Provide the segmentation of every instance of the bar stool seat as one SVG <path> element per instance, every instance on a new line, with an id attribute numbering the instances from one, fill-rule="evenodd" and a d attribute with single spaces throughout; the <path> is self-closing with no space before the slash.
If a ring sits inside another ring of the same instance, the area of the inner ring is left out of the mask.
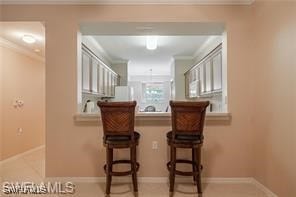
<path id="1" fill-rule="evenodd" d="M 129 135 L 106 135 L 104 138 L 104 143 L 105 145 L 110 144 L 111 146 L 111 144 L 115 145 L 119 143 L 121 144 L 125 144 L 129 145 L 131 142 L 131 136 Z M 140 133 L 139 133 L 135 131 L 134 132 L 134 139 L 136 144 L 138 144 L 140 137 Z"/>
<path id="2" fill-rule="evenodd" d="M 204 143 L 203 142 L 204 136 L 201 134 L 178 134 L 176 135 L 174 141 L 173 138 L 173 132 L 171 131 L 167 133 L 167 138 L 168 144 L 181 144 L 185 143 L 188 144 L 188 143 L 192 144 L 196 144 L 196 145 Z"/>

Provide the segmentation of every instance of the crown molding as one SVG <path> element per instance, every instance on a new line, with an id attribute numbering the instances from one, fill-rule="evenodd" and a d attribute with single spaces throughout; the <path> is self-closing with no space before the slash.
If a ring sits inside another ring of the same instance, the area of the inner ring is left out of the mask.
<path id="1" fill-rule="evenodd" d="M 85 1 L 79 0 L 0 0 L 0 4 L 12 5 L 29 4 L 41 4 L 46 5 L 50 4 L 63 5 L 149 5 L 153 4 L 162 5 L 250 5 L 256 1 L 254 0 L 83 0 Z"/>
<path id="2" fill-rule="evenodd" d="M 35 59 L 42 62 L 45 62 L 45 58 L 40 56 L 29 50 L 12 42 L 5 39 L 1 37 L 0 38 L 0 46 L 8 48 L 13 50 L 17 52 L 27 56 L 31 58 Z"/>
<path id="3" fill-rule="evenodd" d="M 112 59 L 108 52 L 98 43 L 94 37 L 90 36 L 84 36 L 84 39 L 88 40 L 98 51 L 104 60 L 105 59 L 110 64 L 121 64 L 128 63 L 128 60 L 118 59 Z"/>
<path id="4" fill-rule="evenodd" d="M 105 59 L 110 63 L 112 64 L 113 62 L 112 58 L 110 56 L 100 44 L 91 36 L 85 36 L 85 39 L 89 40 L 89 41 L 100 53 L 103 57 Z"/>
<path id="5" fill-rule="evenodd" d="M 212 43 L 219 39 L 220 36 L 211 36 L 201 45 L 202 46 L 198 48 L 195 52 L 193 56 L 195 58 L 199 56 L 202 52 L 203 51 Z"/>

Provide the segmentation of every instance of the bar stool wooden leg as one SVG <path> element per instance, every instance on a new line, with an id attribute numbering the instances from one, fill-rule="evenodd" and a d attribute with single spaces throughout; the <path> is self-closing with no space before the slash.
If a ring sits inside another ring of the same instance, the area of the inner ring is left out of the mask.
<path id="1" fill-rule="evenodd" d="M 137 163 L 136 158 L 136 147 L 134 144 L 130 149 L 131 164 L 132 172 L 132 177 L 134 192 L 138 192 L 137 176 L 137 171 L 136 167 L 137 169 L 136 164 L 137 166 L 136 161 Z"/>
<path id="2" fill-rule="evenodd" d="M 111 176 L 112 170 L 113 154 L 113 149 L 108 147 L 106 149 L 107 164 L 106 165 L 106 194 L 109 195 L 110 193 L 111 184 L 112 178 L 112 174 Z"/>
<path id="3" fill-rule="evenodd" d="M 192 161 L 193 163 L 192 164 L 193 178 L 194 183 L 196 183 L 197 178 L 196 171 L 197 173 L 197 168 L 196 161 L 197 163 L 196 154 L 196 149 L 194 148 L 192 148 Z"/>
<path id="4" fill-rule="evenodd" d="M 173 146 L 171 146 L 170 149 L 171 149 L 170 158 L 171 165 L 170 170 L 170 192 L 174 192 L 175 176 L 176 160 L 176 148 Z"/>
<path id="5" fill-rule="evenodd" d="M 201 147 L 197 148 L 197 168 L 198 172 L 197 179 L 197 186 L 198 194 L 202 194 L 202 189 L 201 174 L 201 169 L 202 171 L 201 166 Z"/>

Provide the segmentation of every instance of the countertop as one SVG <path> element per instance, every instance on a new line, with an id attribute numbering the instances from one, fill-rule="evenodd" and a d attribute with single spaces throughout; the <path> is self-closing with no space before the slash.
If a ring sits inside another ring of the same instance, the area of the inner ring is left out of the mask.
<path id="1" fill-rule="evenodd" d="M 138 120 L 170 120 L 171 118 L 171 113 L 169 112 L 139 112 L 135 114 L 135 119 Z M 74 120 L 77 122 L 97 122 L 99 119 L 100 121 L 100 114 L 98 113 L 78 113 L 74 115 Z M 215 121 L 215 120 L 220 121 L 230 121 L 231 117 L 231 113 L 227 112 L 210 112 L 206 114 L 206 120 Z"/>

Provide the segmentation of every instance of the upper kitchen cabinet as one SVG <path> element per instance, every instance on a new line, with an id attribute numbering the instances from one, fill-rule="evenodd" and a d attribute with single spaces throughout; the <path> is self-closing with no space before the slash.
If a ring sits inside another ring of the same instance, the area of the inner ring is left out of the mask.
<path id="1" fill-rule="evenodd" d="M 98 76 L 99 78 L 98 72 L 99 68 L 98 70 L 99 62 L 97 60 L 93 59 L 92 58 L 92 63 L 91 78 L 91 92 L 96 93 L 100 92 L 98 90 Z"/>
<path id="2" fill-rule="evenodd" d="M 83 93 L 88 93 L 102 97 L 112 97 L 114 96 L 115 86 L 119 84 L 113 82 L 115 78 L 116 80 L 120 77 L 114 71 L 100 60 L 93 52 L 89 50 L 86 46 L 82 45 L 82 89 Z"/>
<path id="3" fill-rule="evenodd" d="M 98 77 L 97 82 L 98 92 L 102 94 L 104 94 L 104 72 L 105 70 L 103 65 L 99 64 L 97 70 L 97 75 Z"/>
<path id="4" fill-rule="evenodd" d="M 186 87 L 184 88 L 189 92 L 186 95 L 187 98 L 194 98 L 206 96 L 210 96 L 214 94 L 222 92 L 222 46 L 221 44 L 207 55 L 197 64 L 193 66 L 190 70 L 185 73 L 185 80 L 187 80 L 185 83 Z"/>
<path id="5" fill-rule="evenodd" d="M 212 59 L 212 63 L 213 83 L 213 89 L 214 91 L 218 91 L 222 90 L 222 52 L 220 51 L 214 55 Z"/>
<path id="6" fill-rule="evenodd" d="M 84 51 L 82 51 L 82 88 L 83 92 L 91 92 L 91 71 L 92 67 L 91 60 L 91 56 L 87 53 Z"/>

